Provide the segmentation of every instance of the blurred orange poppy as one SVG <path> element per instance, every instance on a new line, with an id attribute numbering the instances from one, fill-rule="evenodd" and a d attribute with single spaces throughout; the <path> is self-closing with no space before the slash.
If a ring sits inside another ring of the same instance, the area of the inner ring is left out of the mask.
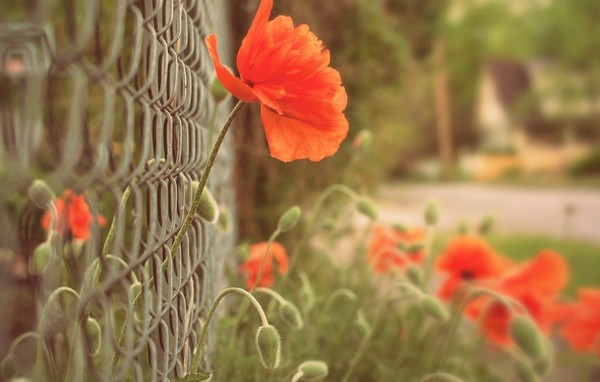
<path id="1" fill-rule="evenodd" d="M 553 311 L 558 295 L 567 282 L 568 278 L 568 268 L 562 257 L 558 253 L 548 250 L 543 250 L 534 259 L 514 267 L 495 282 L 485 285 L 492 289 L 519 302 L 542 331 L 548 332 L 552 321 Z M 511 343 L 508 331 L 508 324 L 511 315 L 504 305 L 494 301 L 488 310 L 484 312 L 484 308 L 490 300 L 486 297 L 477 300 L 467 308 L 467 314 L 474 319 L 478 318 L 480 314 L 486 314 L 481 320 L 481 327 L 483 331 L 490 340 L 497 343 L 506 345 Z"/>
<path id="2" fill-rule="evenodd" d="M 246 274 L 247 280 L 247 288 L 250 289 L 257 287 L 268 287 L 273 285 L 275 281 L 275 268 L 273 264 L 273 258 L 277 263 L 277 270 L 279 274 L 285 274 L 288 270 L 288 257 L 285 248 L 280 244 L 273 241 L 269 247 L 268 242 L 262 242 L 255 244 L 250 247 L 250 256 L 240 267 L 240 272 Z M 257 279 L 262 261 L 266 257 L 261 278 L 256 286 Z M 269 248 L 268 253 L 266 248 Z"/>
<path id="3" fill-rule="evenodd" d="M 600 357 L 600 289 L 583 288 L 578 291 L 578 302 L 569 305 L 568 313 L 560 330 L 561 336 L 567 341 L 572 349 L 579 352 L 594 352 Z"/>
<path id="4" fill-rule="evenodd" d="M 409 229 L 403 229 L 381 225 L 377 225 L 373 227 L 368 255 L 369 260 L 376 272 L 388 272 L 394 268 L 404 268 L 408 262 L 415 263 L 422 263 L 424 256 L 423 250 L 420 248 L 412 250 L 411 246 L 422 243 L 426 237 L 422 230 L 417 228 Z"/>
<path id="5" fill-rule="evenodd" d="M 511 265 L 509 260 L 495 253 L 485 240 L 476 236 L 462 235 L 454 238 L 447 246 L 443 253 L 437 258 L 435 266 L 436 270 L 447 275 L 438 292 L 439 297 L 443 299 L 448 300 L 466 283 L 491 279 L 499 276 Z"/>
<path id="6" fill-rule="evenodd" d="M 62 197 L 55 198 L 55 209 L 56 213 L 53 230 L 62 235 L 71 234 L 74 239 L 85 241 L 91 237 L 91 225 L 98 224 L 101 228 L 106 222 L 104 216 L 99 214 L 94 216 L 91 212 L 84 195 L 78 195 L 68 188 L 64 192 Z M 46 211 L 42 218 L 42 227 L 48 232 L 51 222 L 51 215 L 50 211 Z"/>
<path id="7" fill-rule="evenodd" d="M 309 29 L 307 25 L 294 26 L 291 17 L 280 16 L 268 21 L 274 0 L 261 0 L 258 10 L 247 34 L 242 43 L 237 56 L 237 68 L 241 78 L 236 77 L 221 62 L 217 49 L 217 39 L 215 35 L 207 36 L 206 43 L 219 80 L 232 95 L 242 101 L 260 103 L 261 117 L 272 156 L 285 162 L 306 158 L 312 161 L 318 161 L 335 153 L 348 132 L 348 123 L 343 112 L 347 103 L 347 97 L 339 72 L 330 67 L 330 55 L 321 42 Z"/>

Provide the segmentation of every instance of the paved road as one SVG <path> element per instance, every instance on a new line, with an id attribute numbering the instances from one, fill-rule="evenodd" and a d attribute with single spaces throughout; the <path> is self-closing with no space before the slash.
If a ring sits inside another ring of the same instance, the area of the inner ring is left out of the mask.
<path id="1" fill-rule="evenodd" d="M 422 224 L 424 207 L 430 199 L 436 200 L 440 210 L 439 227 L 444 230 L 451 230 L 456 228 L 461 220 L 465 220 L 475 228 L 484 217 L 491 214 L 495 219 L 495 232 L 545 234 L 577 238 L 600 243 L 600 189 L 564 188 L 534 188 L 480 184 L 468 184 L 410 185 L 396 184 L 382 186 L 377 198 L 380 208 L 380 219 L 389 223 Z M 573 213 L 568 213 L 569 208 Z"/>

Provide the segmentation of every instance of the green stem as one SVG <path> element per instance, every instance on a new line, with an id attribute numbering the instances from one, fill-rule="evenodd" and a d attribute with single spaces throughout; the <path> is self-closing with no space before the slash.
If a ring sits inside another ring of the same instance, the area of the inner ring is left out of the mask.
<path id="1" fill-rule="evenodd" d="M 280 233 L 280 229 L 276 229 L 273 233 L 269 238 L 267 242 L 267 244 L 264 255 L 261 260 L 261 264 L 260 264 L 258 273 L 254 283 L 255 284 L 251 286 L 250 290 L 252 290 L 258 287 L 262 278 L 267 257 L 268 257 L 270 248 L 273 242 L 277 237 Z"/>
<path id="2" fill-rule="evenodd" d="M 422 286 L 423 290 L 427 290 L 427 285 L 429 282 L 433 273 L 433 269 L 435 262 L 435 256 L 432 249 L 435 231 L 435 225 L 427 225 L 427 237 L 425 245 L 425 260 L 424 273 L 422 282 Z"/>
<path id="3" fill-rule="evenodd" d="M 259 287 L 254 290 L 254 292 L 260 293 L 264 293 L 269 295 L 277 300 L 277 302 L 281 304 L 285 304 L 287 302 L 280 294 L 269 288 Z"/>
<path id="4" fill-rule="evenodd" d="M 220 132 L 206 162 L 190 210 L 185 217 L 184 221 L 170 248 L 170 255 L 165 259 L 161 265 L 161 270 L 165 271 L 168 267 L 171 260 L 175 255 L 184 237 L 194 220 L 196 212 L 200 205 L 201 201 L 201 195 L 205 187 L 211 170 L 214 164 L 217 154 L 229 128 L 237 114 L 244 104 L 240 100 L 233 109 L 224 124 Z M 125 342 L 127 324 L 129 320 L 130 316 L 128 311 L 121 329 L 118 341 L 119 348 L 123 346 Z M 117 350 L 113 356 L 111 368 L 113 377 L 116 371 L 117 364 L 120 358 L 120 354 Z M 135 297 L 133 301 L 133 311 L 137 308 L 142 300 L 144 292 L 144 287 Z M 146 289 L 149 290 L 156 284 L 153 277 L 148 280 Z"/>
<path id="5" fill-rule="evenodd" d="M 248 292 L 241 288 L 231 287 L 223 290 L 217 297 L 210 309 L 202 328 L 192 366 L 192 371 L 195 373 L 198 369 L 203 348 L 205 344 L 209 325 L 219 303 L 228 293 L 237 293 L 247 298 L 254 306 L 260 316 L 261 320 L 263 326 L 268 326 L 269 324 L 263 309 L 256 299 Z"/>

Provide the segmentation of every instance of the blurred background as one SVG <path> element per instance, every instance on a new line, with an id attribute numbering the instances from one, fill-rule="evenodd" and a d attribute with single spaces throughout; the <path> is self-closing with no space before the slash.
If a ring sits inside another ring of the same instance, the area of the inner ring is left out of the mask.
<path id="1" fill-rule="evenodd" d="M 402 201 L 421 202 L 399 194 L 408 191 L 413 184 L 444 182 L 501 186 L 534 186 L 539 190 L 576 187 L 576 191 L 585 190 L 583 198 L 563 202 L 560 195 L 548 200 L 549 205 L 561 204 L 557 209 L 563 234 L 566 220 L 583 203 L 599 209 L 600 197 L 596 192 L 600 183 L 600 59 L 600 31 L 597 27 L 600 2 L 593 0 L 566 1 L 548 0 L 355 0 L 303 1 L 277 0 L 271 17 L 280 14 L 290 15 L 296 24 L 307 23 L 331 51 L 332 65 L 340 71 L 349 96 L 346 113 L 350 123 L 349 135 L 336 155 L 315 164 L 304 160 L 285 165 L 268 156 L 257 108 L 246 108 L 244 118 L 236 132 L 240 236 L 260 240 L 266 236 L 280 212 L 292 204 L 313 200 L 311 196 L 329 184 L 343 182 L 379 197 L 383 203 L 397 206 Z M 258 1 L 232 0 L 229 7 L 233 28 L 232 49 L 237 50 L 258 5 Z M 421 197 L 451 198 L 464 196 L 468 208 L 470 187 L 448 194 L 433 187 L 426 195 L 418 188 Z M 581 223 L 588 226 L 588 236 L 600 237 L 598 217 Z M 506 194 L 516 202 L 519 195 Z M 529 200 L 539 200 L 534 193 Z"/>

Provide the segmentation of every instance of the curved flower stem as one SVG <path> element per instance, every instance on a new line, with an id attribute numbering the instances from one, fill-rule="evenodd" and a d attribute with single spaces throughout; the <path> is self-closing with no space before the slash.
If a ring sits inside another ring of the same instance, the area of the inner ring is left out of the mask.
<path id="1" fill-rule="evenodd" d="M 267 242 L 267 244 L 264 255 L 261 260 L 258 273 L 256 278 L 255 281 L 254 285 L 251 286 L 251 291 L 259 286 L 262 278 L 267 257 L 268 257 L 271 246 L 273 242 L 281 232 L 278 228 L 273 233 L 269 238 Z"/>
<path id="2" fill-rule="evenodd" d="M 315 223 L 318 216 L 326 199 L 334 193 L 339 192 L 344 194 L 354 201 L 357 197 L 357 195 L 352 189 L 345 185 L 341 184 L 334 184 L 325 189 L 320 195 L 316 201 L 309 221 L 305 227 L 300 241 L 290 256 L 290 263 L 289 268 L 290 270 L 295 268 L 298 260 L 299 254 L 304 248 L 315 227 Z M 290 271 L 286 274 L 289 275 Z"/>
<path id="3" fill-rule="evenodd" d="M 245 297 L 253 304 L 259 315 L 263 326 L 268 326 L 269 324 L 265 313 L 261 306 L 258 302 L 250 293 L 243 289 L 234 287 L 224 289 L 219 295 L 218 295 L 209 312 L 202 328 L 192 365 L 192 371 L 196 372 L 198 369 L 203 348 L 205 344 L 209 325 L 219 303 L 227 294 L 236 293 Z"/>
<path id="4" fill-rule="evenodd" d="M 235 106 L 228 117 L 218 135 L 214 145 L 205 164 L 205 166 L 200 179 L 198 188 L 195 192 L 191 207 L 186 216 L 182 225 L 177 234 L 171 247 L 169 256 L 165 259 L 161 265 L 161 270 L 164 271 L 168 268 L 170 262 L 177 252 L 186 234 L 194 220 L 195 214 L 201 203 L 201 195 L 208 181 L 208 177 L 216 159 L 217 154 L 229 128 L 238 112 L 239 112 L 245 102 L 239 101 Z M 123 346 L 125 341 L 127 325 L 130 317 L 129 310 L 122 325 L 118 341 L 119 348 Z M 144 287 L 135 297 L 132 304 L 134 310 L 138 307 L 142 300 L 144 292 Z M 113 377 L 121 354 L 117 351 L 113 356 L 111 368 Z M 149 290 L 156 284 L 153 277 L 148 280 L 146 289 Z"/>
<path id="5" fill-rule="evenodd" d="M 267 294 L 274 298 L 281 304 L 285 304 L 287 302 L 280 294 L 269 288 L 259 287 L 254 290 L 254 292 L 263 293 Z"/>

